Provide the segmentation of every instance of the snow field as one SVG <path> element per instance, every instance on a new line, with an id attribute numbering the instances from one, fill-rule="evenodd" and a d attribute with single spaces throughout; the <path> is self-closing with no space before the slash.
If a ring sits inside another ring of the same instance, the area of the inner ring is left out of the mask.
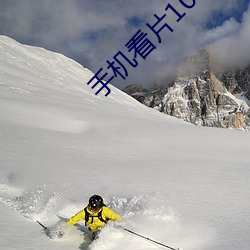
<path id="1" fill-rule="evenodd" d="M 145 236 L 174 247 L 180 247 L 186 250 L 207 250 L 218 249 L 223 250 L 249 250 L 249 222 L 250 214 L 249 189 L 250 185 L 249 156 L 249 133 L 237 131 L 196 127 L 159 113 L 143 106 L 130 97 L 111 86 L 112 92 L 107 98 L 101 95 L 95 96 L 92 89 L 85 84 L 93 74 L 82 66 L 61 55 L 38 48 L 21 45 L 6 37 L 0 36 L 0 210 L 2 215 L 1 224 L 0 249 L 72 249 L 93 250 L 114 249 L 128 250 L 135 249 L 163 249 L 156 245 L 109 225 L 101 233 L 99 238 L 91 244 L 84 235 L 84 223 L 70 229 L 62 239 L 49 239 L 35 220 L 55 229 L 60 223 L 58 215 L 68 219 L 86 205 L 90 196 L 96 193 L 102 195 L 106 204 L 123 217 L 122 226 Z M 13 241 L 9 240 L 14 235 Z"/>

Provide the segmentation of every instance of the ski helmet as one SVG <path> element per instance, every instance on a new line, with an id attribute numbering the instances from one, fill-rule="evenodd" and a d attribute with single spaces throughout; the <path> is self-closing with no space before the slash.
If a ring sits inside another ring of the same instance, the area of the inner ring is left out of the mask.
<path id="1" fill-rule="evenodd" d="M 94 196 L 91 196 L 89 200 L 89 204 L 90 208 L 94 210 L 98 210 L 104 206 L 103 200 L 101 196 L 97 195 L 92 195 Z"/>

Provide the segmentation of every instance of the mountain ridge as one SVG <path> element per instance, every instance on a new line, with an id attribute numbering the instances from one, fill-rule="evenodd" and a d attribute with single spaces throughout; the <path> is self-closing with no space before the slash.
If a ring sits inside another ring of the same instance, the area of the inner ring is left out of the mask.
<path id="1" fill-rule="evenodd" d="M 240 129 L 249 129 L 250 125 L 250 110 L 247 103 L 250 96 L 250 66 L 243 69 L 235 69 L 230 71 L 218 72 L 214 69 L 209 50 L 202 49 L 185 60 L 176 70 L 176 78 L 170 86 L 168 85 L 155 86 L 149 90 L 142 91 L 140 85 L 133 85 L 126 87 L 123 91 L 129 94 L 142 103 L 149 107 L 154 108 L 161 112 L 181 119 L 188 122 L 198 125 L 213 127 L 231 128 Z"/>

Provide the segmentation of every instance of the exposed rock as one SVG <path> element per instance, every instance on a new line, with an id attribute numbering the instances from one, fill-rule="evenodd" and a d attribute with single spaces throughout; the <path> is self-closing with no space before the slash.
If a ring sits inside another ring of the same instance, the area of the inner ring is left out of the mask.
<path id="1" fill-rule="evenodd" d="M 230 93 L 234 94 L 238 93 L 242 93 L 249 101 L 250 99 L 250 66 L 249 66 L 244 69 L 237 69 L 227 70 L 226 72 L 222 73 L 218 73 L 218 79 L 219 79 L 223 82 Z"/>
<path id="2" fill-rule="evenodd" d="M 243 93 L 245 97 L 250 97 L 250 67 L 244 70 L 238 70 L 234 72 L 223 73 L 215 75 L 210 65 L 209 51 L 203 49 L 189 58 L 178 68 L 176 80 L 170 87 L 155 87 L 148 91 L 142 90 L 142 85 L 140 91 L 131 92 L 131 95 L 141 102 L 148 106 L 156 109 L 168 115 L 174 116 L 197 125 L 228 128 L 243 129 L 248 129 L 250 126 L 250 109 L 245 101 L 237 99 L 233 94 L 238 93 Z M 137 89 L 131 86 L 130 89 Z M 137 97 L 140 92 L 140 98 Z"/>
<path id="3" fill-rule="evenodd" d="M 136 93 L 136 92 L 139 93 L 143 93 L 147 91 L 143 86 L 144 85 L 138 84 L 133 84 L 128 86 L 123 90 L 123 91 L 128 94 L 130 95 Z"/>
<path id="4" fill-rule="evenodd" d="M 128 94 L 132 96 L 137 100 L 140 102 L 143 102 L 145 98 L 146 97 L 144 97 L 147 91 L 143 86 L 144 85 L 138 84 L 132 84 L 128 86 L 123 90 L 123 91 Z"/>

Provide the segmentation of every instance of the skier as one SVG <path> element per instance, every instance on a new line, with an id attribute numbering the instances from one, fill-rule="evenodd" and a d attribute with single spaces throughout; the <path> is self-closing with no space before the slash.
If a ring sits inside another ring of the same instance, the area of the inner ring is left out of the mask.
<path id="1" fill-rule="evenodd" d="M 67 222 L 67 224 L 71 225 L 75 224 L 81 220 L 85 220 L 85 224 L 89 229 L 92 233 L 92 238 L 94 239 L 97 235 L 101 228 L 105 226 L 106 223 L 110 220 L 119 222 L 121 221 L 121 217 L 112 210 L 110 208 L 106 207 L 101 196 L 97 195 L 94 195 L 89 198 L 89 203 L 86 207 L 70 218 Z"/>

